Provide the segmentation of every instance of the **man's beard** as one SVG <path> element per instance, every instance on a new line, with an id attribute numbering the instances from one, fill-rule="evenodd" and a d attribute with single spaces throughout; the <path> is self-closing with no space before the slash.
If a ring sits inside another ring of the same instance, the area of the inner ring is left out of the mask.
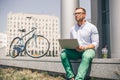
<path id="1" fill-rule="evenodd" d="M 85 19 L 83 18 L 81 18 L 77 20 L 77 22 L 81 22 Z"/>

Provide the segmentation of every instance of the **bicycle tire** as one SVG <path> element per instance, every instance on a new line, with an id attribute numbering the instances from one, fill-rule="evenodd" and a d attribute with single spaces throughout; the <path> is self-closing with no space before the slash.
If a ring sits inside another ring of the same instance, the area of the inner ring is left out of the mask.
<path id="1" fill-rule="evenodd" d="M 39 35 L 36 36 L 36 40 L 37 41 L 34 40 L 35 38 L 32 37 L 27 40 L 25 46 L 25 50 L 28 56 L 32 57 L 33 58 L 39 58 L 45 56 L 49 50 L 50 46 L 50 44 L 48 40 L 48 39 L 43 36 Z M 45 44 L 45 46 L 42 45 Z"/>
<path id="2" fill-rule="evenodd" d="M 20 40 L 20 38 L 19 37 L 15 37 L 12 41 L 10 45 L 9 54 L 12 58 L 14 58 L 18 56 L 19 55 L 18 51 L 14 49 L 15 45 L 17 45 L 17 44 Z"/>

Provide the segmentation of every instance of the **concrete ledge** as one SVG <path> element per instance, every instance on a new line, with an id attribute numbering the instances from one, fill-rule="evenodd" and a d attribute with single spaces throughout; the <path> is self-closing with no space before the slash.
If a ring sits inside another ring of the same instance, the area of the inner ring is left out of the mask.
<path id="1" fill-rule="evenodd" d="M 27 68 L 37 69 L 41 70 L 50 71 L 56 72 L 65 73 L 64 69 L 63 68 L 59 59 L 60 58 L 55 58 L 57 57 L 53 58 L 49 57 L 39 58 L 34 58 L 26 57 L 22 57 L 12 58 L 9 57 L 5 58 L 0 58 L 0 64 L 3 65 L 13 66 Z"/>
<path id="2" fill-rule="evenodd" d="M 107 78 L 108 79 L 115 79 L 116 80 L 116 79 L 120 80 L 120 75 L 118 75 L 120 72 L 120 59 L 94 59 L 92 63 L 90 74 L 91 77 Z"/>
<path id="3" fill-rule="evenodd" d="M 48 71 L 63 73 L 65 73 L 65 72 L 62 65 L 59 57 L 45 57 L 37 59 L 32 58 L 28 57 L 19 57 L 15 58 L 7 57 L 0 57 L 0 65 L 5 65 L 19 67 L 27 68 L 36 69 Z M 113 79 L 118 80 L 116 79 L 120 80 L 120 59 L 115 58 L 113 59 L 94 59 L 92 62 L 91 68 L 90 69 L 89 76 L 93 77 L 104 78 L 110 79 L 115 80 Z M 76 60 L 74 61 L 70 61 L 72 62 L 72 66 L 74 66 L 74 70 L 76 74 L 77 73 L 78 65 L 79 67 L 80 60 Z"/>
<path id="4" fill-rule="evenodd" d="M 120 80 L 120 59 L 118 58 L 104 59 L 99 59 L 95 58 L 97 59 L 93 59 L 92 64 L 89 69 L 88 74 L 90 77 L 104 78 L 109 79 L 116 80 Z M 78 65 L 79 67 L 80 60 L 76 60 L 78 61 L 72 61 L 73 63 L 71 64 L 75 67 L 74 68 L 75 73 L 77 73 Z"/>

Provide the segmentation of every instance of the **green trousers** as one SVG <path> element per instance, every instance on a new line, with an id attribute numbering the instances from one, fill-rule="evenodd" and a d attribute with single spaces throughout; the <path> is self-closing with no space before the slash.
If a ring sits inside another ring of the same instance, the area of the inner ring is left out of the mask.
<path id="1" fill-rule="evenodd" d="M 91 61 L 94 57 L 95 55 L 95 51 L 92 49 L 88 49 L 82 52 L 79 52 L 75 50 L 71 49 L 65 49 L 65 51 L 64 49 L 60 55 L 63 66 L 66 72 L 67 78 L 70 78 L 75 77 L 75 80 L 84 80 L 86 74 L 89 67 Z M 78 60 L 76 59 L 81 59 L 80 66 L 79 64 L 78 71 L 76 77 L 75 76 L 73 72 L 72 66 L 71 65 L 70 60 Z"/>

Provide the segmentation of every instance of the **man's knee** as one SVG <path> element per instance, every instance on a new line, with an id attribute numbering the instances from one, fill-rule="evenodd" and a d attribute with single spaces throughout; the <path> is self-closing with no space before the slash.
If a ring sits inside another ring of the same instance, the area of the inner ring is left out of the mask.
<path id="1" fill-rule="evenodd" d="M 91 59 L 94 58 L 95 54 L 95 51 L 93 49 L 89 49 L 85 51 L 82 57 L 85 58 Z"/>
<path id="2" fill-rule="evenodd" d="M 66 54 L 67 53 L 61 53 L 60 55 L 61 59 L 63 59 L 67 57 Z"/>
<path id="3" fill-rule="evenodd" d="M 60 55 L 61 59 L 65 59 L 67 56 L 67 50 L 66 49 L 62 51 Z"/>

